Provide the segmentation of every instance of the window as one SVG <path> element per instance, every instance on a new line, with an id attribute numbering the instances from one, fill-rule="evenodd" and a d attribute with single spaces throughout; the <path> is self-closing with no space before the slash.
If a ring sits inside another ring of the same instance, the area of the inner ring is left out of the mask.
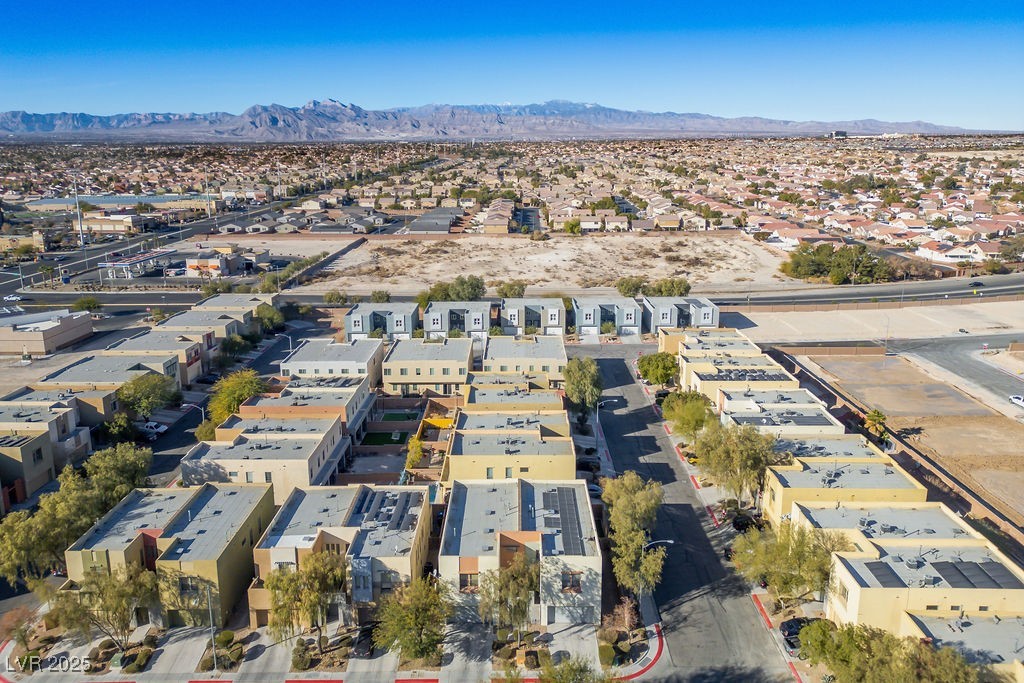
<path id="1" fill-rule="evenodd" d="M 523 474 L 528 473 L 529 471 L 529 467 L 520 467 L 520 473 Z"/>
<path id="2" fill-rule="evenodd" d="M 198 592 L 199 588 L 197 578 L 190 576 L 179 576 L 178 580 L 179 586 L 179 592 L 183 594 Z"/>
<path id="3" fill-rule="evenodd" d="M 428 374 L 432 376 L 433 375 L 435 374 L 435 369 L 434 367 L 430 367 L 429 369 L 428 367 Z"/>
<path id="4" fill-rule="evenodd" d="M 500 365 L 499 367 L 499 371 L 504 372 L 505 372 L 508 370 L 508 366 L 506 365 Z"/>
<path id="5" fill-rule="evenodd" d="M 506 467 L 505 470 L 505 478 L 512 478 L 513 476 L 513 469 L 515 468 L 510 467 Z"/>
<path id="6" fill-rule="evenodd" d="M 959 605 L 951 605 L 949 608 L 950 611 L 959 611 L 961 610 L 961 606 Z"/>
<path id="7" fill-rule="evenodd" d="M 335 374 L 334 369 L 335 368 L 328 368 L 328 374 L 332 375 Z"/>
<path id="8" fill-rule="evenodd" d="M 451 374 L 451 370 L 449 367 L 446 367 L 442 368 L 442 374 L 443 376 L 447 376 Z"/>
<path id="9" fill-rule="evenodd" d="M 346 375 L 350 374 L 350 372 L 349 368 L 342 368 L 341 373 L 341 374 Z M 333 375 L 333 370 L 332 373 Z"/>
<path id="10" fill-rule="evenodd" d="M 978 611 L 981 612 L 985 612 L 989 611 L 989 606 L 985 605 L 982 605 L 978 607 Z"/>
<path id="11" fill-rule="evenodd" d="M 33 464 L 37 464 L 43 460 L 42 449 L 38 448 L 33 451 L 32 456 Z"/>
<path id="12" fill-rule="evenodd" d="M 486 479 L 493 479 L 494 477 L 494 468 L 492 467 L 487 467 L 486 470 Z"/>
<path id="13" fill-rule="evenodd" d="M 416 367 L 415 370 L 415 374 L 416 376 L 420 376 L 421 374 L 421 369 L 420 367 Z"/>
<path id="14" fill-rule="evenodd" d="M 407 376 L 408 374 L 408 368 L 400 368 L 400 376 Z"/>
<path id="15" fill-rule="evenodd" d="M 479 589 L 479 574 L 460 574 L 460 592 L 467 593 L 476 593 Z"/>
<path id="16" fill-rule="evenodd" d="M 306 368 L 299 368 L 298 372 L 300 373 L 298 374 L 307 374 L 307 372 Z"/>
<path id="17" fill-rule="evenodd" d="M 245 475 L 245 479 L 246 483 L 253 483 L 254 479 L 253 474 L 252 472 L 246 472 Z"/>
<path id="18" fill-rule="evenodd" d="M 239 475 L 238 471 L 229 471 L 228 474 L 229 478 L 237 478 Z"/>
<path id="19" fill-rule="evenodd" d="M 391 374 L 391 368 L 384 368 L 383 371 L 383 375 L 388 376 L 392 375 Z"/>
<path id="20" fill-rule="evenodd" d="M 848 598 L 849 590 L 847 586 L 843 584 L 840 584 L 838 594 L 840 601 L 845 604 Z"/>
<path id="21" fill-rule="evenodd" d="M 265 483 L 272 483 L 272 474 L 269 472 L 265 472 L 264 475 L 264 479 Z"/>
<path id="22" fill-rule="evenodd" d="M 593 315 L 591 312 L 587 312 L 584 317 L 585 321 L 589 322 L 593 320 Z"/>
<path id="23" fill-rule="evenodd" d="M 562 591 L 570 593 L 582 593 L 582 572 L 566 571 L 562 571 Z"/>
<path id="24" fill-rule="evenodd" d="M 464 367 L 460 367 L 459 370 L 459 375 L 466 375 L 467 371 L 468 370 Z"/>
<path id="25" fill-rule="evenodd" d="M 548 365 L 542 365 L 541 367 L 541 371 L 544 372 L 549 372 L 550 370 L 550 366 Z"/>
<path id="26" fill-rule="evenodd" d="M 926 605 L 926 611 L 937 611 L 938 609 L 938 605 Z"/>

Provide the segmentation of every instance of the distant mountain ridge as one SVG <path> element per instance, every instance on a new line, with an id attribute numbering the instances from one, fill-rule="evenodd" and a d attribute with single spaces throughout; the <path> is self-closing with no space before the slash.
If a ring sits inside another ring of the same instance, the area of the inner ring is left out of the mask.
<path id="1" fill-rule="evenodd" d="M 34 114 L 21 111 L 0 112 L 0 140 L 80 140 L 202 142 L 256 142 L 484 140 L 598 138 L 754 136 L 807 136 L 843 129 L 852 135 L 894 133 L 959 134 L 977 131 L 925 122 L 887 122 L 870 119 L 831 122 L 778 120 L 758 117 L 727 118 L 698 113 L 630 111 L 559 100 L 527 105 L 431 105 L 383 110 L 370 110 L 331 99 L 323 101 L 313 100 L 300 107 L 287 107 L 279 104 L 255 105 L 236 115 L 224 112 L 201 113 L 133 113 L 102 116 L 79 113 Z"/>

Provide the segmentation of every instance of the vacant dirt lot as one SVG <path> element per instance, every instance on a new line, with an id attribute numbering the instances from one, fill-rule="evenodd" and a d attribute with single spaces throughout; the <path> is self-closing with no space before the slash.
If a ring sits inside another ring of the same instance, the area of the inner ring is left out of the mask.
<path id="1" fill-rule="evenodd" d="M 887 415 L 890 428 L 904 433 L 912 443 L 935 459 L 966 484 L 980 492 L 988 492 L 987 498 L 1020 523 L 1024 516 L 1024 425 L 997 413 L 947 384 L 937 382 L 901 357 L 818 357 L 810 359 L 825 370 L 826 378 L 870 408 L 877 408 Z"/>
<path id="2" fill-rule="evenodd" d="M 777 273 L 782 257 L 765 247 L 736 235 L 669 235 L 613 234 L 583 237 L 557 236 L 544 242 L 512 237 L 475 235 L 439 240 L 418 240 L 406 239 L 371 241 L 341 257 L 331 268 L 337 276 L 308 286 L 314 291 L 340 290 L 349 292 L 385 288 L 395 293 L 416 293 L 438 281 L 449 280 L 460 274 L 481 276 L 490 284 L 505 280 L 522 280 L 528 283 L 530 293 L 610 286 L 621 276 L 632 275 L 650 278 L 684 277 L 700 289 L 748 287 L 750 282 L 762 285 L 784 281 L 789 285 L 799 284 Z M 284 239 L 264 239 L 265 245 L 276 253 L 323 249 L 323 243 Z"/>

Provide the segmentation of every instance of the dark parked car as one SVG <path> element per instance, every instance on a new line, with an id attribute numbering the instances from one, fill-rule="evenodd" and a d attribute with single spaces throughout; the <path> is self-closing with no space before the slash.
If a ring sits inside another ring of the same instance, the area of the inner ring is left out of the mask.
<path id="1" fill-rule="evenodd" d="M 971 281 L 969 284 L 970 287 L 980 287 L 985 286 L 983 282 L 979 281 Z"/>
<path id="2" fill-rule="evenodd" d="M 781 623 L 779 627 L 780 632 L 784 638 L 794 637 L 798 636 L 803 627 L 815 621 L 815 619 L 804 617 L 798 617 L 787 620 Z"/>
<path id="3" fill-rule="evenodd" d="M 663 399 L 667 397 L 671 392 L 671 391 L 665 389 L 659 390 L 655 393 L 655 399 Z"/>
<path id="4" fill-rule="evenodd" d="M 599 460 L 592 458 L 577 458 L 576 465 L 577 469 L 583 471 L 588 471 L 594 473 L 600 472 L 601 468 L 601 464 Z"/>
<path id="5" fill-rule="evenodd" d="M 374 624 L 369 624 L 360 628 L 356 635 L 351 653 L 353 657 L 366 658 L 372 657 L 374 653 L 374 647 L 372 637 Z"/>
<path id="6" fill-rule="evenodd" d="M 741 533 L 745 533 L 752 528 L 762 529 L 762 524 L 760 520 L 749 515 L 743 514 L 738 514 L 732 521 L 732 525 L 735 530 Z"/>

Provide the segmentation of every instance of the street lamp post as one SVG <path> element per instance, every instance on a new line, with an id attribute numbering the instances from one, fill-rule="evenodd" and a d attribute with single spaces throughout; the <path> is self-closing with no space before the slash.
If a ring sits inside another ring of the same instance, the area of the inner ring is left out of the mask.
<path id="1" fill-rule="evenodd" d="M 200 405 L 192 403 L 182 403 L 182 408 L 191 408 L 196 409 L 200 411 L 202 416 L 202 419 L 205 423 L 206 419 L 206 412 L 204 407 Z"/>
<path id="2" fill-rule="evenodd" d="M 284 337 L 288 340 L 289 346 L 289 354 L 293 353 L 293 341 L 291 336 L 283 333 L 279 333 L 274 336 L 279 337 Z"/>
<path id="3" fill-rule="evenodd" d="M 671 539 L 660 539 L 658 540 L 651 541 L 644 545 L 642 549 L 645 550 L 652 546 L 660 544 L 670 545 L 674 545 L 675 541 Z"/>

